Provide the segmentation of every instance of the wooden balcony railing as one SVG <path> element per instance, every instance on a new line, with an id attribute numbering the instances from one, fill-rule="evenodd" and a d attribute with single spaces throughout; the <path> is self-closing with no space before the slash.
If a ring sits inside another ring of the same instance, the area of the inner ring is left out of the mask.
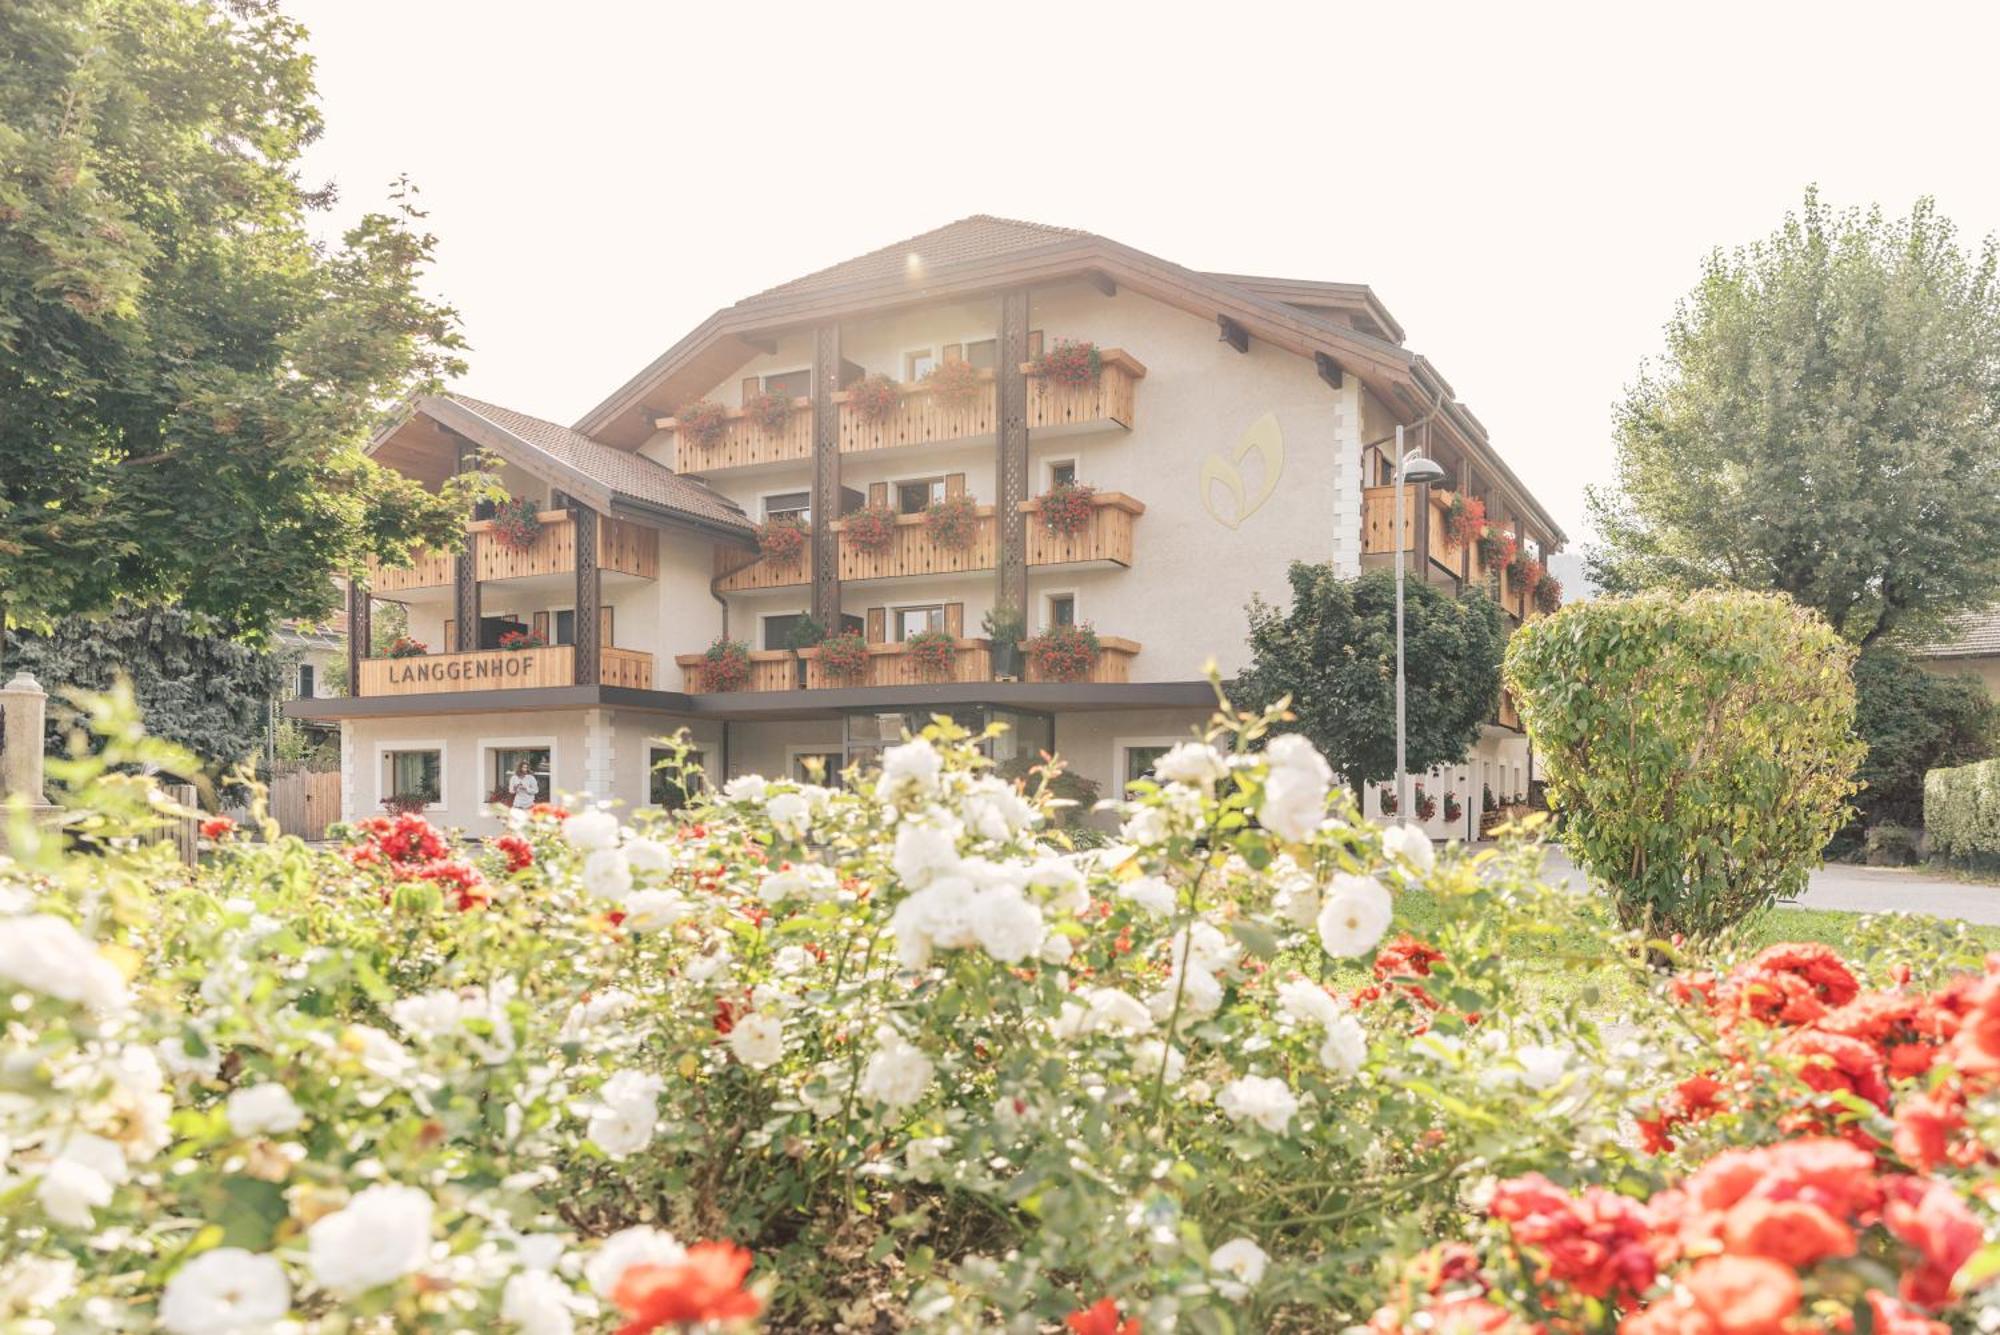
<path id="1" fill-rule="evenodd" d="M 780 562 L 754 557 L 740 549 L 718 546 L 715 557 L 716 590 L 725 593 L 738 593 L 811 584 L 814 563 L 811 544 L 810 539 L 795 559 Z"/>
<path id="2" fill-rule="evenodd" d="M 790 651 L 751 651 L 751 676 L 740 691 L 754 692 L 798 689 L 798 661 L 805 662 L 807 689 L 904 686 L 952 682 L 972 685 L 992 680 L 991 644 L 984 638 L 962 638 L 956 641 L 953 665 L 948 673 L 931 673 L 919 667 L 903 643 L 870 644 L 865 672 L 858 676 L 837 677 L 822 668 L 816 650 Z M 1129 682 L 1132 661 L 1142 647 L 1136 642 L 1118 637 L 1100 636 L 1101 657 L 1086 680 L 1098 683 Z M 683 671 L 685 689 L 691 693 L 705 693 L 706 658 L 704 654 L 683 654 L 675 659 Z M 1046 681 L 1027 663 L 1026 681 Z"/>
<path id="3" fill-rule="evenodd" d="M 991 506 L 980 506 L 972 540 L 962 547 L 948 546 L 938 540 L 923 513 L 897 516 L 895 539 L 881 551 L 861 550 L 847 534 L 849 525 L 843 520 L 832 525 L 841 535 L 839 576 L 842 581 L 952 574 L 994 569 L 997 562 L 997 528 Z"/>
<path id="4" fill-rule="evenodd" d="M 369 592 L 377 596 L 434 588 L 450 588 L 455 582 L 455 554 L 426 552 L 419 555 L 410 567 L 386 567 L 376 558 L 370 556 L 367 567 Z"/>
<path id="5" fill-rule="evenodd" d="M 1363 555 L 1392 554 L 1396 551 L 1395 486 L 1389 485 L 1363 488 Z M 1426 552 L 1430 559 L 1455 574 L 1461 570 L 1462 553 L 1447 538 L 1445 524 L 1452 498 L 1451 492 L 1432 487 L 1429 491 L 1429 507 Z M 1417 498 L 1420 488 L 1404 487 L 1404 551 L 1416 552 L 1417 528 Z"/>
<path id="6" fill-rule="evenodd" d="M 541 511 L 542 528 L 533 544 L 523 549 L 511 548 L 499 541 L 490 521 L 477 521 L 467 526 L 474 545 L 475 576 L 480 582 L 574 572 L 576 559 L 574 519 L 568 510 Z M 597 526 L 597 560 L 600 569 L 653 579 L 658 577 L 658 543 L 656 533 L 644 526 L 600 515 Z"/>
<path id="7" fill-rule="evenodd" d="M 921 382 L 899 386 L 902 397 L 900 405 L 881 419 L 868 417 L 852 404 L 850 394 L 844 390 L 832 396 L 839 407 L 839 451 L 847 453 L 969 439 L 992 435 L 997 430 L 997 391 L 991 372 L 984 372 L 978 392 L 965 396 L 946 397 Z"/>
<path id="8" fill-rule="evenodd" d="M 1503 688 L 1500 694 L 1496 716 L 1496 720 L 1499 725 L 1517 731 L 1522 731 L 1522 723 L 1517 709 L 1509 692 Z"/>
<path id="9" fill-rule="evenodd" d="M 1136 385 L 1146 374 L 1146 368 L 1126 351 L 1114 348 L 1101 351 L 1102 372 L 1095 382 L 1078 386 L 1053 384 L 1035 373 L 1033 363 L 1022 363 L 1022 371 L 1028 375 L 1028 425 L 1031 430 L 1045 430 L 1057 427 L 1084 427 L 1113 423 L 1131 430 L 1136 419 Z"/>
<path id="10" fill-rule="evenodd" d="M 1036 499 L 1021 503 L 1020 510 L 1029 516 L 1027 523 L 1026 558 L 1029 566 L 1067 565 L 1104 561 L 1128 567 L 1132 565 L 1134 520 L 1146 510 L 1144 504 L 1122 492 L 1098 492 L 1092 496 L 1093 511 L 1090 523 L 1074 534 L 1053 533 L 1040 519 L 1040 503 Z"/>
<path id="11" fill-rule="evenodd" d="M 771 429 L 746 416 L 741 409 L 730 410 L 721 433 L 709 441 L 696 440 L 683 430 L 676 418 L 662 418 L 655 423 L 657 429 L 675 432 L 675 471 L 693 473 L 806 460 L 812 456 L 812 424 L 811 399 L 802 397 L 794 400 L 793 409 L 782 425 Z"/>
<path id="12" fill-rule="evenodd" d="M 367 697 L 564 686 L 575 684 L 575 647 L 563 645 L 535 649 L 483 651 L 426 655 L 406 658 L 370 658 L 360 664 L 360 694 Z M 638 650 L 607 648 L 602 651 L 600 684 L 652 690 L 653 655 Z"/>

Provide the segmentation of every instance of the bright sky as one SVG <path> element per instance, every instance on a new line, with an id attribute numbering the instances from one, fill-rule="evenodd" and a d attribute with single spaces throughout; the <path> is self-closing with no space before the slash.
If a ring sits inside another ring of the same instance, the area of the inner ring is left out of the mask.
<path id="1" fill-rule="evenodd" d="M 1538 6 L 1456 5 L 1105 3 L 996 6 L 707 5 L 567 0 L 290 0 L 312 32 L 328 129 L 308 168 L 342 187 L 344 216 L 380 203 L 397 172 L 415 179 L 441 242 L 433 286 L 461 312 L 473 350 L 466 391 L 560 422 L 573 420 L 711 312 L 746 294 L 967 214 L 982 212 L 1088 229 L 1193 268 L 1369 283 L 1484 424 L 1506 459 L 1579 540 L 1585 485 L 1611 478 L 1610 411 L 1710 248 L 1767 234 L 1812 181 L 1835 203 L 1877 203 L 1897 214 L 1929 192 L 1970 241 L 2000 228 L 2000 172 L 1993 171 L 1991 52 L 2000 46 L 2000 5 L 1769 3 Z"/>

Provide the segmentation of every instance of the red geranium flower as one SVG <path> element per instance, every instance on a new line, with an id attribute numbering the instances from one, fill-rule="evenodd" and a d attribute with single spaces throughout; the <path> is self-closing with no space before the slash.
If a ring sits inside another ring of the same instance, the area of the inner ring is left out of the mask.
<path id="1" fill-rule="evenodd" d="M 199 827 L 200 837 L 219 841 L 228 837 L 237 829 L 236 822 L 225 816 L 216 816 L 203 821 Z"/>
<path id="2" fill-rule="evenodd" d="M 688 1248 L 685 1259 L 675 1264 L 639 1264 L 626 1269 L 614 1288 L 613 1302 L 629 1319 L 619 1330 L 619 1335 L 640 1335 L 666 1326 L 685 1327 L 704 1323 L 744 1320 L 756 1317 L 763 1308 L 759 1297 L 741 1288 L 754 1259 L 750 1252 L 725 1241 L 700 1243 Z"/>
<path id="3" fill-rule="evenodd" d="M 1136 1317 L 1121 1319 L 1119 1306 L 1113 1298 L 1105 1297 L 1089 1308 L 1079 1309 L 1066 1316 L 1065 1324 L 1074 1335 L 1141 1335 L 1142 1327 L 1140 1319 Z"/>
<path id="4" fill-rule="evenodd" d="M 510 834 L 502 836 L 495 841 L 495 847 L 506 856 L 507 869 L 510 874 L 519 872 L 532 866 L 535 860 L 532 845 L 525 839 L 517 835 Z"/>

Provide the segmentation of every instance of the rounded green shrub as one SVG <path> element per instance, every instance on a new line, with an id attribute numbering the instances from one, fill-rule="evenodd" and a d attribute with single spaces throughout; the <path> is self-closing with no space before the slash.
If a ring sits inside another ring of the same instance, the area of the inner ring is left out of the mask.
<path id="1" fill-rule="evenodd" d="M 1923 817 L 1935 851 L 1946 858 L 1981 865 L 2000 864 L 2000 758 L 1962 766 L 1934 769 L 1925 776 Z"/>
<path id="2" fill-rule="evenodd" d="M 1849 669 L 1855 652 L 1819 617 L 1780 595 L 1712 590 L 1693 594 L 1662 592 L 1577 604 L 1524 627 L 1510 643 L 1503 670 L 1533 744 L 1545 764 L 1550 805 L 1562 814 L 1562 840 L 1582 868 L 1609 888 L 1621 923 L 1656 933 L 1710 937 L 1800 891 L 1830 837 L 1845 821 L 1863 745 L 1851 735 L 1856 697 Z"/>

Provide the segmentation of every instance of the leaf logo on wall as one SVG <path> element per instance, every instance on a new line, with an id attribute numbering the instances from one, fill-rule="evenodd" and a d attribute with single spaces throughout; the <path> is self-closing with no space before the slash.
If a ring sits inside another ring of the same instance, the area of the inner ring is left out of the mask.
<path id="1" fill-rule="evenodd" d="M 1267 413 L 1250 426 L 1227 456 L 1221 452 L 1210 454 L 1202 464 L 1199 482 L 1202 504 L 1212 518 L 1229 528 L 1236 529 L 1265 503 L 1275 491 L 1284 465 L 1284 447 L 1281 433 L 1275 413 Z M 1262 462 L 1255 496 L 1248 494 L 1241 465 L 1254 454 Z"/>

